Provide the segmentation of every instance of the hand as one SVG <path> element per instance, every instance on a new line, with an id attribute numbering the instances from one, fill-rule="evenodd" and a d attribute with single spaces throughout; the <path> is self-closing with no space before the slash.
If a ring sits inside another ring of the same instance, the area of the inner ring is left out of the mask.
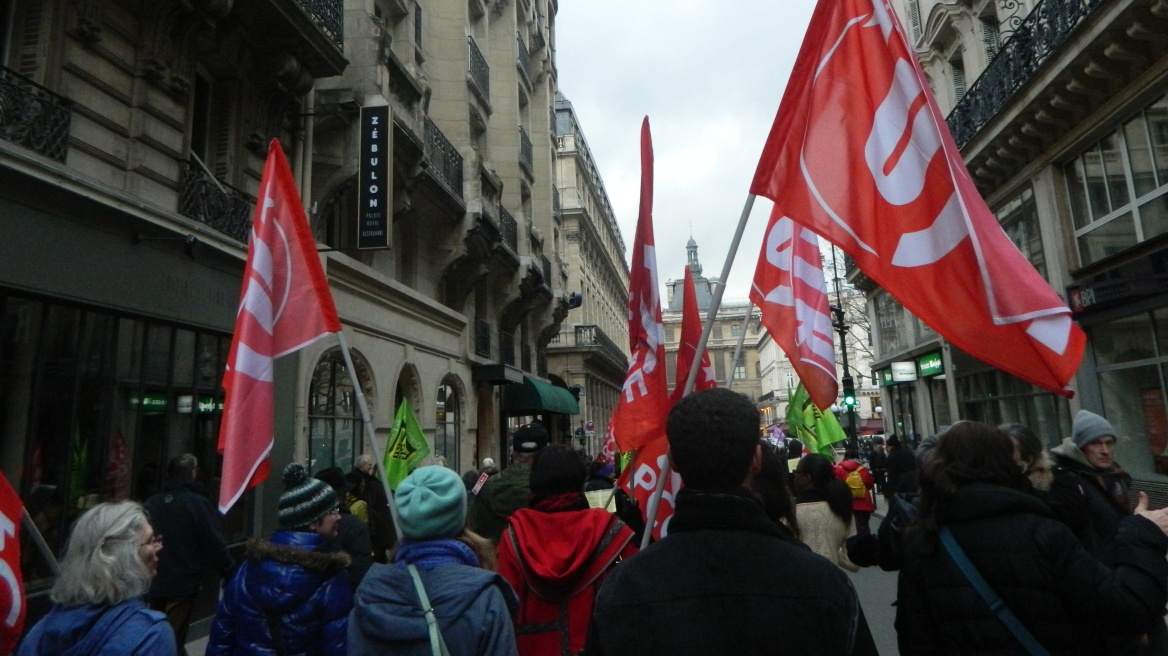
<path id="1" fill-rule="evenodd" d="M 1139 492 L 1138 503 L 1134 510 L 1133 514 L 1142 516 L 1153 522 L 1165 535 L 1168 535 L 1168 508 L 1163 508 L 1156 510 L 1148 510 L 1148 495 L 1143 491 Z"/>

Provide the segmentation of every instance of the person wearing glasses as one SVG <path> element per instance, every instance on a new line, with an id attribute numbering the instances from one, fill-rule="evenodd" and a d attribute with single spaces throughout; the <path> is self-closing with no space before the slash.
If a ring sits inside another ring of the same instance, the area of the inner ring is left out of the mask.
<path id="1" fill-rule="evenodd" d="M 282 471 L 285 490 L 279 501 L 278 522 L 280 529 L 266 540 L 251 539 L 247 545 L 246 558 L 227 585 L 213 621 L 206 651 L 206 656 L 236 656 L 256 654 L 288 656 L 341 656 L 347 653 L 346 638 L 348 614 L 354 600 L 347 569 L 351 558 L 343 552 L 326 553 L 321 549 L 337 536 L 340 517 L 339 500 L 333 488 L 323 481 L 310 477 L 302 465 L 293 462 Z"/>
<path id="2" fill-rule="evenodd" d="M 176 652 L 175 636 L 164 613 L 150 610 L 142 599 L 157 571 L 159 554 L 163 549 L 161 536 L 156 535 L 141 505 L 131 501 L 101 503 L 84 513 L 74 526 L 60 564 L 61 569 L 49 595 L 54 603 L 51 611 L 29 630 L 16 653 L 20 656 L 44 656 L 64 654 L 151 656 L 173 656 Z"/>

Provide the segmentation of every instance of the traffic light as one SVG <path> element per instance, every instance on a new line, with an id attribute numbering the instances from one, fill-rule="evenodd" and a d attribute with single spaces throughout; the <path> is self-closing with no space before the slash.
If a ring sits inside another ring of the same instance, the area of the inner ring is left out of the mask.
<path id="1" fill-rule="evenodd" d="M 843 394 L 843 401 L 844 405 L 850 408 L 855 407 L 857 402 L 856 397 L 853 378 L 850 376 L 844 376 L 842 380 Z"/>

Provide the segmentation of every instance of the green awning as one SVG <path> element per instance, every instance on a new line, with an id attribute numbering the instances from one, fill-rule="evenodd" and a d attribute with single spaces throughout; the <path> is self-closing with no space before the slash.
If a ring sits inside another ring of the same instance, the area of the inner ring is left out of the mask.
<path id="1" fill-rule="evenodd" d="M 503 409 L 510 414 L 528 413 L 533 414 L 548 412 L 574 415 L 579 413 L 579 406 L 574 396 L 566 389 L 525 376 L 522 384 L 505 386 L 504 391 Z"/>

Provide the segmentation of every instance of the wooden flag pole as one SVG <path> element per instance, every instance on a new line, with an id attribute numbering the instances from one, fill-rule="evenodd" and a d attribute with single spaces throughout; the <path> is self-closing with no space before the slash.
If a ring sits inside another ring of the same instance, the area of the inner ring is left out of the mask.
<path id="1" fill-rule="evenodd" d="M 341 352 L 353 386 L 364 425 L 366 435 L 372 446 L 376 460 L 376 465 L 382 469 L 380 479 L 387 496 L 388 506 L 394 526 L 397 543 L 400 544 L 403 538 L 395 502 L 393 491 L 390 487 L 384 469 L 384 451 L 380 447 L 376 438 L 373 425 L 366 401 L 360 384 L 357 378 L 355 369 L 343 331 L 336 332 L 340 346 Z"/>
<path id="2" fill-rule="evenodd" d="M 686 382 L 683 397 L 689 395 L 694 388 L 701 361 L 719 309 L 726 284 L 729 275 L 756 197 L 753 193 L 748 195 L 726 259 L 719 282 L 713 296 L 701 337 L 695 351 Z M 641 549 L 646 548 L 651 540 L 653 527 L 664 489 L 665 481 L 672 474 L 671 456 L 658 477 L 657 483 L 646 510 L 646 527 L 641 542 Z"/>

